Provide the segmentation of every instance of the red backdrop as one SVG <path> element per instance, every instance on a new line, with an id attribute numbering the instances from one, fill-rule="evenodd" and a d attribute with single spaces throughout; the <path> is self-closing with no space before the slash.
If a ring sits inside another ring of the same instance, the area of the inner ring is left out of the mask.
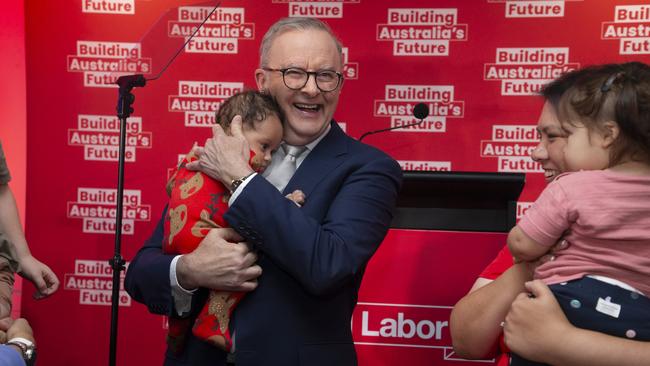
<path id="1" fill-rule="evenodd" d="M 589 64 L 638 60 L 650 62 L 650 7 L 644 0 L 555 0 L 551 1 L 495 0 L 454 1 L 450 0 L 352 0 L 330 1 L 244 0 L 224 1 L 207 26 L 159 79 L 136 91 L 135 112 L 128 125 L 123 255 L 129 261 L 155 226 L 166 200 L 164 186 L 168 170 L 195 141 L 202 142 L 210 133 L 208 127 L 221 101 L 243 87 L 254 87 L 253 71 L 257 65 L 259 41 L 271 23 L 286 15 L 309 15 L 326 19 L 345 46 L 345 85 L 336 117 L 351 136 L 412 121 L 411 109 L 416 102 L 427 102 L 432 110 L 424 126 L 370 136 L 363 141 L 387 152 L 409 170 L 529 172 L 519 208 L 521 214 L 542 188 L 543 178 L 529 154 L 537 139 L 534 127 L 542 103 L 535 93 L 540 86 L 560 73 Z M 24 297 L 23 310 L 38 334 L 41 365 L 91 365 L 107 363 L 110 309 L 110 274 L 107 259 L 112 257 L 117 157 L 116 89 L 110 83 L 122 73 L 144 73 L 150 77 L 157 73 L 208 9 L 193 1 L 151 0 L 110 0 L 26 1 L 27 144 L 27 235 L 34 253 L 54 269 L 63 281 L 61 292 L 43 302 Z M 392 231 L 369 266 L 352 324 L 362 366 L 403 363 L 417 365 L 442 364 L 452 359 L 447 321 L 450 309 L 503 242 L 503 235 Z M 161 364 L 164 338 L 164 318 L 149 314 L 124 293 L 121 298 L 118 358 L 119 365 Z"/>
<path id="2" fill-rule="evenodd" d="M 21 222 L 25 223 L 25 204 L 26 150 L 25 65 L 25 56 L 24 7 L 22 1 L 15 1 L 7 4 L 0 14 L 0 49 L 13 50 L 0 59 L 0 79 L 3 80 L 4 87 L 0 88 L 0 106 L 0 138 L 12 179 L 9 185 L 14 195 L 19 211 Z M 19 315 L 22 295 L 22 280 L 18 276 L 14 285 L 13 308 L 11 313 L 14 317 Z"/>

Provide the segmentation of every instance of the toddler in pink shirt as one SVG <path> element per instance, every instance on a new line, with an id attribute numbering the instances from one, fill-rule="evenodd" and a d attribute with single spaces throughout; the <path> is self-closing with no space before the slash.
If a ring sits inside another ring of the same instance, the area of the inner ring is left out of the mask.
<path id="1" fill-rule="evenodd" d="M 591 67 L 561 97 L 558 113 L 565 135 L 564 160 L 565 170 L 573 172 L 560 175 L 551 183 L 508 236 L 508 246 L 516 261 L 533 261 L 545 254 L 562 237 L 572 244 L 554 260 L 545 263 L 536 268 L 535 277 L 549 284 L 569 320 L 576 326 L 618 336 L 639 340 L 650 340 L 650 281 L 650 66 L 637 62 Z M 511 365 L 517 366 L 537 364 L 514 355 Z"/>

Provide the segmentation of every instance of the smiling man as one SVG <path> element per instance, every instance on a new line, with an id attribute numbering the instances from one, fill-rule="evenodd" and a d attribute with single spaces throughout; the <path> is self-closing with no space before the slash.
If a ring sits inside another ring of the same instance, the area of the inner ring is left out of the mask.
<path id="1" fill-rule="evenodd" d="M 152 312 L 193 317 L 205 298 L 205 289 L 251 291 L 232 315 L 231 330 L 234 334 L 234 353 L 229 355 L 190 336 L 180 354 L 167 354 L 165 365 L 357 365 L 350 324 L 366 264 L 379 246 L 388 230 L 402 177 L 399 165 L 383 152 L 348 137 L 333 119 L 343 83 L 342 46 L 325 23 L 312 18 L 285 18 L 274 24 L 262 39 L 260 66 L 254 73 L 259 90 L 273 95 L 284 113 L 284 143 L 273 155 L 273 161 L 262 176 L 253 172 L 247 163 L 249 149 L 241 133 L 239 120 L 235 119 L 231 127 L 232 136 L 226 136 L 219 127 L 214 127 L 214 137 L 195 152 L 201 158 L 195 167 L 232 188 L 232 195 L 225 218 L 233 229 L 214 229 L 194 252 L 180 257 L 166 256 L 160 251 L 162 236 L 159 228 L 129 266 L 126 281 L 127 290 L 138 301 L 144 302 Z M 304 205 L 299 207 L 284 197 L 286 193 L 301 189 L 307 195 Z M 200 289 L 189 296 L 184 289 Z M 244 241 L 248 244 L 232 244 L 227 241 Z"/>

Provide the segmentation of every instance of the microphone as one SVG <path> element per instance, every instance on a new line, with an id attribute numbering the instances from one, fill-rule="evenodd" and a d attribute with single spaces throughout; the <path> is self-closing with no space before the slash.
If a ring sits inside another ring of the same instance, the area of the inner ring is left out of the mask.
<path id="1" fill-rule="evenodd" d="M 417 103 L 413 109 L 413 116 L 420 120 L 414 123 L 387 128 L 373 131 L 369 131 L 363 134 L 359 139 L 360 143 L 367 135 L 369 135 L 396 129 L 405 128 L 421 124 L 425 118 L 429 115 L 429 110 L 428 106 L 424 103 Z"/>
<path id="2" fill-rule="evenodd" d="M 417 122 L 420 123 L 429 115 L 429 111 L 428 106 L 424 103 L 419 103 L 414 107 L 413 112 L 414 117 L 415 117 L 421 121 Z M 403 127 L 405 126 L 400 126 Z"/>

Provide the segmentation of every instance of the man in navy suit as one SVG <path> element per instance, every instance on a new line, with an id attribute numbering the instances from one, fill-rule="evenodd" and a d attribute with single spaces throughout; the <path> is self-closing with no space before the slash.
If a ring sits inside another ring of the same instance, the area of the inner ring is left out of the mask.
<path id="1" fill-rule="evenodd" d="M 343 366 L 357 364 L 350 323 L 365 266 L 384 238 L 391 220 L 401 180 L 401 169 L 394 160 L 382 152 L 348 137 L 333 119 L 343 81 L 343 63 L 341 45 L 324 22 L 309 18 L 285 18 L 274 24 L 262 40 L 260 68 L 254 71 L 258 88 L 274 96 L 285 114 L 284 147 L 273 154 L 273 163 L 264 173 L 273 183 L 251 170 L 247 163 L 249 148 L 241 135 L 239 119 L 235 118 L 231 127 L 234 136 L 226 136 L 220 128 L 214 127 L 215 136 L 203 148 L 196 151 L 200 158 L 197 168 L 233 189 L 225 219 L 234 229 L 213 229 L 194 252 L 177 258 L 161 254 L 162 222 L 129 266 L 125 282 L 127 290 L 135 300 L 145 303 L 151 312 L 170 315 L 195 316 L 205 298 L 205 288 L 250 291 L 235 310 L 230 326 L 234 336 L 234 353 L 227 354 L 191 336 L 180 355 L 167 352 L 165 365 L 330 365 Z M 293 159 L 298 169 L 283 181 L 277 177 L 292 146 L 302 151 Z M 303 206 L 299 207 L 283 195 L 301 189 L 307 196 Z M 186 289 L 199 289 L 190 294 Z"/>

